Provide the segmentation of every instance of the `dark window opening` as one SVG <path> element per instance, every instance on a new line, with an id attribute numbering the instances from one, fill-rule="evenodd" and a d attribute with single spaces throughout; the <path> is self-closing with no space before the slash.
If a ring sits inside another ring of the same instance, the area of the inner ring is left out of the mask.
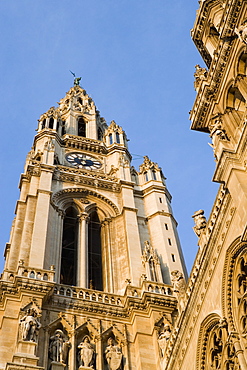
<path id="1" fill-rule="evenodd" d="M 53 129 L 54 122 L 54 118 L 52 116 L 49 120 L 49 129 Z"/>
<path id="2" fill-rule="evenodd" d="M 146 171 L 144 174 L 145 177 L 145 181 L 149 181 L 148 177 L 148 173 Z"/>
<path id="3" fill-rule="evenodd" d="M 109 139 L 110 145 L 113 144 L 113 138 L 111 133 L 109 136 Z"/>
<path id="4" fill-rule="evenodd" d="M 172 257 L 172 261 L 175 262 L 175 255 L 173 254 L 170 256 Z"/>
<path id="5" fill-rule="evenodd" d="M 83 119 L 84 118 L 79 118 L 78 123 L 78 136 L 85 137 L 86 137 L 86 125 Z"/>
<path id="6" fill-rule="evenodd" d="M 83 104 L 83 102 L 80 96 L 78 99 L 78 101 L 82 106 Z"/>
<path id="7" fill-rule="evenodd" d="M 159 200 L 161 204 L 162 202 L 162 198 L 160 196 Z"/>
<path id="8" fill-rule="evenodd" d="M 102 128 L 98 128 L 98 140 L 102 140 L 103 138 L 103 133 L 101 129 Z"/>
<path id="9" fill-rule="evenodd" d="M 59 121 L 57 119 L 56 127 L 56 131 L 58 131 L 59 127 Z"/>
<path id="10" fill-rule="evenodd" d="M 69 207 L 66 212 L 63 224 L 62 250 L 61 264 L 60 283 L 70 285 L 76 285 L 77 269 L 77 246 L 78 232 L 77 211 L 73 207 Z"/>
<path id="11" fill-rule="evenodd" d="M 116 132 L 116 142 L 120 144 L 120 136 L 118 132 Z"/>
<path id="12" fill-rule="evenodd" d="M 103 290 L 102 267 L 102 263 L 101 240 L 101 225 L 96 211 L 91 213 L 88 228 L 88 272 L 89 288 L 97 290 Z"/>
<path id="13" fill-rule="evenodd" d="M 168 230 L 168 224 L 165 223 L 165 229 Z"/>
<path id="14" fill-rule="evenodd" d="M 157 179 L 155 171 L 152 172 L 153 176 L 153 180 L 155 180 L 156 182 Z"/>
<path id="15" fill-rule="evenodd" d="M 65 121 L 62 121 L 62 127 L 61 134 L 62 136 L 66 134 L 65 123 Z"/>
<path id="16" fill-rule="evenodd" d="M 168 238 L 168 244 L 171 246 L 172 245 L 171 240 L 172 239 Z"/>
<path id="17" fill-rule="evenodd" d="M 41 130 L 42 129 L 44 129 L 46 125 L 46 120 L 45 118 L 42 122 Z"/>

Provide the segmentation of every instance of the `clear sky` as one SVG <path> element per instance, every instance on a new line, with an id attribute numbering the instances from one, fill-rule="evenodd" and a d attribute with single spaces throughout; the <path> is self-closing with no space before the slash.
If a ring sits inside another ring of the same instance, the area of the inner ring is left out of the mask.
<path id="1" fill-rule="evenodd" d="M 211 182 L 215 166 L 212 148 L 208 145 L 211 141 L 208 135 L 190 130 L 189 112 L 193 105 L 195 94 L 193 87 L 195 64 L 204 65 L 190 37 L 190 30 L 193 26 L 198 5 L 198 0 L 71 0 L 9 0 L 0 2 L 0 48 L 1 100 L 0 109 L 1 131 L 0 169 L 1 203 L 0 223 L 1 227 L 0 250 L 1 255 L 8 240 L 16 202 L 19 196 L 18 184 L 26 156 L 31 147 L 40 115 L 58 102 L 73 85 L 73 78 L 69 70 L 82 77 L 81 85 L 94 100 L 97 107 L 108 123 L 113 119 L 125 130 L 130 141 L 129 148 L 133 156 L 133 164 L 137 169 L 141 162 L 136 155 L 141 156 L 147 155 L 161 166 L 167 179 L 167 186 L 173 197 L 172 205 L 188 270 L 190 270 L 198 248 L 197 239 L 192 229 L 193 225 L 192 213 L 203 208 L 208 218 L 219 185 Z M 3 269 L 3 258 L 0 256 L 0 268 Z"/>

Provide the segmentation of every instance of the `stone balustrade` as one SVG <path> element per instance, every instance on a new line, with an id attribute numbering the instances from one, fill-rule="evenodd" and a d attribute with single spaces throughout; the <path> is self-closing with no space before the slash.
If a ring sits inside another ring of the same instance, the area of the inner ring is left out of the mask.
<path id="1" fill-rule="evenodd" d="M 77 287 L 69 287 L 71 286 L 57 284 L 54 288 L 54 294 L 61 296 L 87 300 L 93 302 L 95 302 L 107 304 L 121 306 L 123 305 L 121 300 L 119 296 L 89 289 L 84 289 Z"/>

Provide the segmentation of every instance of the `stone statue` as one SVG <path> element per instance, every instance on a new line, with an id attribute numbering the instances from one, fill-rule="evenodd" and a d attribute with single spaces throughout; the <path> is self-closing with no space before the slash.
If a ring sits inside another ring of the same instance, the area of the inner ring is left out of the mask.
<path id="1" fill-rule="evenodd" d="M 82 77 L 76 77 L 76 74 L 70 70 L 71 73 L 74 77 L 74 86 L 79 86 L 79 85 L 81 78 Z"/>
<path id="2" fill-rule="evenodd" d="M 108 369 L 111 370 L 120 370 L 121 368 L 122 362 L 122 358 L 123 356 L 121 350 L 118 346 L 114 344 L 114 341 L 112 337 L 110 337 L 107 343 L 108 345 L 105 350 L 105 355 L 108 365 Z"/>
<path id="3" fill-rule="evenodd" d="M 205 217 L 204 215 L 204 211 L 202 210 L 198 210 L 200 211 L 195 212 L 192 218 L 194 218 L 195 225 L 194 228 L 193 228 L 197 236 L 200 236 L 202 232 L 206 227 L 207 222 Z"/>
<path id="4" fill-rule="evenodd" d="M 26 315 L 23 316 L 20 320 L 20 324 L 21 336 L 22 340 L 29 341 L 37 342 L 37 338 L 39 329 L 41 328 L 41 324 L 38 320 L 37 318 L 38 314 L 34 308 L 31 308 L 26 311 Z"/>
<path id="5" fill-rule="evenodd" d="M 201 81 L 205 80 L 207 77 L 208 72 L 207 72 L 206 68 L 202 68 L 198 63 L 195 67 L 195 70 L 196 68 L 194 75 L 195 79 L 194 86 L 196 90 L 199 86 Z"/>
<path id="6" fill-rule="evenodd" d="M 95 351 L 93 347 L 90 343 L 90 339 L 88 335 L 86 335 L 78 346 L 79 350 L 80 350 L 79 355 L 80 368 L 86 367 L 90 367 L 93 368 L 94 363 Z"/>
<path id="7" fill-rule="evenodd" d="M 61 363 L 65 363 L 67 358 L 69 347 L 70 349 L 70 342 L 66 340 L 66 337 L 62 330 L 58 329 L 57 329 L 54 334 L 50 339 L 50 347 L 49 345 L 50 358 L 55 362 Z"/>
<path id="8" fill-rule="evenodd" d="M 235 28 L 235 32 L 241 41 L 245 43 L 246 45 L 247 43 L 247 24 L 245 23 L 243 24 L 238 28 Z"/>
<path id="9" fill-rule="evenodd" d="M 186 285 L 185 280 L 182 273 L 180 271 L 176 270 L 175 270 L 171 272 L 172 278 L 171 280 L 173 285 L 173 289 L 174 293 L 176 293 L 180 296 L 184 296 L 186 291 Z"/>
<path id="10" fill-rule="evenodd" d="M 161 350 L 162 356 L 163 357 L 165 356 L 165 352 L 167 347 L 168 342 L 171 336 L 171 329 L 169 324 L 165 324 L 164 326 L 164 330 L 160 332 L 158 339 L 158 342 Z"/>

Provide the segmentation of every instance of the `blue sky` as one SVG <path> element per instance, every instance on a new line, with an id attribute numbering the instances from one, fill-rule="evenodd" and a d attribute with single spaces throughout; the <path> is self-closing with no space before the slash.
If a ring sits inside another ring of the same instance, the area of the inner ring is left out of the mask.
<path id="1" fill-rule="evenodd" d="M 0 107 L 1 133 L 0 179 L 2 208 L 0 216 L 1 229 L 0 242 L 0 254 L 3 250 L 8 239 L 16 202 L 19 195 L 18 187 L 19 177 L 22 172 L 26 155 L 31 148 L 39 116 L 61 99 L 73 84 L 73 78 L 69 70 L 82 77 L 81 85 L 94 100 L 102 115 L 108 123 L 113 119 L 124 128 L 130 141 L 129 148 L 131 153 L 141 156 L 148 155 L 152 161 L 158 162 L 167 178 L 167 186 L 173 197 L 172 205 L 188 270 L 190 270 L 198 248 L 197 239 L 192 230 L 193 224 L 192 214 L 199 209 L 204 209 L 208 218 L 218 186 L 211 182 L 215 166 L 209 135 L 190 130 L 189 112 L 193 105 L 195 94 L 193 87 L 195 64 L 204 65 L 190 37 L 190 30 L 193 26 L 198 5 L 198 0 L 101 0 L 79 1 L 9 0 L 0 4 L 0 37 L 1 103 Z M 132 164 L 138 168 L 140 162 L 134 154 Z M 4 258 L 0 258 L 0 266 L 2 271 Z"/>

